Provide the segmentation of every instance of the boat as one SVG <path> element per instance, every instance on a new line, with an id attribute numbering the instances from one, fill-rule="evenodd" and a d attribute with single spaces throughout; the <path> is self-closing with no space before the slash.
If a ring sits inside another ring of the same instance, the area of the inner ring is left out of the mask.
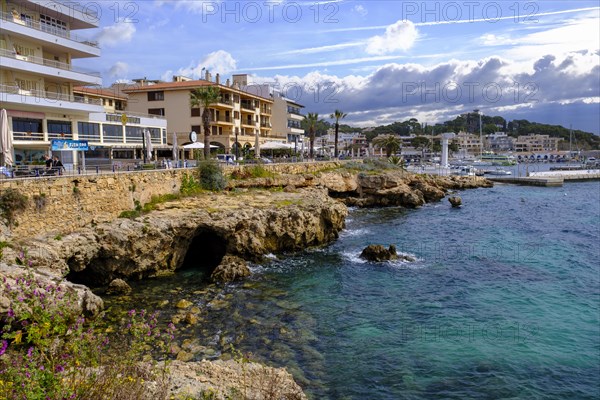
<path id="1" fill-rule="evenodd" d="M 515 156 L 507 155 L 485 154 L 487 155 L 482 155 L 480 159 L 474 162 L 474 164 L 482 166 L 511 166 L 516 164 L 516 161 L 514 157 Z"/>
<path id="2" fill-rule="evenodd" d="M 472 166 L 461 166 L 461 167 L 456 170 L 458 171 L 453 172 L 453 174 L 463 176 L 475 176 L 476 174 L 476 169 Z"/>
<path id="3" fill-rule="evenodd" d="M 495 170 L 488 170 L 484 171 L 484 175 L 499 176 L 505 176 L 512 175 L 512 172 L 510 171 L 505 170 L 501 169 L 497 169 Z"/>

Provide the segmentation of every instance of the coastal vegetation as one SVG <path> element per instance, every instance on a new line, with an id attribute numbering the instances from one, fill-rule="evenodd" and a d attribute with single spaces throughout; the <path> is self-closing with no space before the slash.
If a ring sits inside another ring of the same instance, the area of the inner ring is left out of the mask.
<path id="1" fill-rule="evenodd" d="M 339 121 L 347 116 L 347 114 L 342 112 L 341 110 L 336 109 L 330 116 L 330 118 L 335 120 L 335 130 L 334 151 L 334 157 L 337 158 L 339 153 L 338 152 L 338 145 L 339 125 Z"/>
<path id="2" fill-rule="evenodd" d="M 15 217 L 17 213 L 22 212 L 27 208 L 29 202 L 27 196 L 23 194 L 19 191 L 15 189 L 10 188 L 5 190 L 0 193 L 0 216 L 4 218 L 10 226 L 15 223 Z"/>
<path id="3" fill-rule="evenodd" d="M 311 159 L 314 158 L 314 145 L 316 134 L 316 126 L 318 122 L 319 118 L 318 113 L 308 113 L 304 120 L 307 125 L 308 130 L 309 134 L 309 139 L 310 145 L 309 156 Z"/>

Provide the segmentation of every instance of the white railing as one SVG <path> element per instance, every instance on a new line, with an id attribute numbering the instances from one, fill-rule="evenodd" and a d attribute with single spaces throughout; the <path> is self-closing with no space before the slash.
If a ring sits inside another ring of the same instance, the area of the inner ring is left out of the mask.
<path id="1" fill-rule="evenodd" d="M 13 94 L 56 101 L 65 101 L 84 104 L 88 104 L 102 106 L 102 99 L 92 99 L 54 92 L 50 92 L 35 89 L 29 90 L 22 89 L 15 85 L 0 85 L 0 93 Z"/>
<path id="2" fill-rule="evenodd" d="M 43 32 L 47 33 L 93 47 L 99 48 L 98 42 L 83 38 L 73 34 L 69 31 L 50 26 L 39 21 L 35 21 L 31 19 L 21 19 L 20 14 L 14 15 L 10 13 L 1 12 L 0 17 L 2 20 L 15 23 Z"/>
<path id="3" fill-rule="evenodd" d="M 0 56 L 7 57 L 32 63 L 74 72 L 89 75 L 96 77 L 102 77 L 100 72 L 91 71 L 81 68 L 74 67 L 69 64 L 53 60 L 46 59 L 41 57 L 33 56 L 25 56 L 17 54 L 16 51 L 13 51 L 5 49 L 0 49 Z"/>

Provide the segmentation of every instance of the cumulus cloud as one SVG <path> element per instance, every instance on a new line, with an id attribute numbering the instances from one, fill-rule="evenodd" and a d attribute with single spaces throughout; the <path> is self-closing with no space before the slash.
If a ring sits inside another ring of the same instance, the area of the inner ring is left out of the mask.
<path id="1" fill-rule="evenodd" d="M 332 110 L 341 107 L 348 114 L 347 121 L 357 126 L 371 126 L 389 123 L 415 117 L 424 122 L 436 123 L 451 119 L 462 113 L 478 108 L 487 114 L 504 116 L 508 118 L 522 118 L 540 122 L 559 123 L 568 126 L 570 122 L 583 124 L 579 127 L 597 133 L 600 129 L 597 119 L 597 107 L 600 102 L 600 84 L 597 77 L 600 72 L 600 66 L 590 61 L 599 55 L 595 52 L 575 52 L 566 56 L 548 55 L 530 61 L 526 71 L 512 68 L 513 62 L 499 57 L 492 57 L 479 60 L 452 60 L 434 65 L 388 63 L 367 76 L 353 75 L 341 77 L 320 72 L 312 72 L 303 76 L 276 75 L 271 78 L 256 78 L 262 82 L 267 82 L 278 88 L 287 90 L 287 96 L 305 105 L 307 112 L 316 112 L 323 116 L 330 114 Z M 560 105 L 571 110 L 588 110 L 576 121 L 571 119 L 576 111 L 560 110 Z"/>
<path id="2" fill-rule="evenodd" d="M 124 62 L 118 61 L 109 69 L 108 73 L 111 78 L 116 79 L 121 79 L 125 77 L 128 73 L 129 69 L 129 65 L 128 64 Z"/>
<path id="3" fill-rule="evenodd" d="M 135 25 L 130 19 L 126 19 L 110 26 L 104 27 L 96 38 L 102 47 L 113 47 L 131 41 L 136 31 Z"/>
<path id="4" fill-rule="evenodd" d="M 178 69 L 175 75 L 181 75 L 192 78 L 197 79 L 203 78 L 203 69 L 210 71 L 214 78 L 216 73 L 223 75 L 233 73 L 237 68 L 237 62 L 230 53 L 223 50 L 219 50 L 214 52 L 210 53 L 198 62 L 193 62 L 190 66 Z M 170 81 L 173 75 L 173 70 L 168 70 L 162 75 L 161 80 Z"/>
<path id="5" fill-rule="evenodd" d="M 370 54 L 380 55 L 395 52 L 399 50 L 408 50 L 413 46 L 418 37 L 418 31 L 413 22 L 406 20 L 400 20 L 395 23 L 387 27 L 385 33 L 382 35 L 377 35 L 369 38 L 367 43 L 366 52 Z"/>

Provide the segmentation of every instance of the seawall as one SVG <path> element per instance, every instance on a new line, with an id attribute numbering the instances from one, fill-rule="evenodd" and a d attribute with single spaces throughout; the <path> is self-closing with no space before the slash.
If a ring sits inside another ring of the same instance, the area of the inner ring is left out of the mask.
<path id="1" fill-rule="evenodd" d="M 29 210 L 16 216 L 15 224 L 11 228 L 11 232 L 14 237 L 26 238 L 49 233 L 64 235 L 85 227 L 114 220 L 121 212 L 134 209 L 137 201 L 142 205 L 150 201 L 152 196 L 179 193 L 183 175 L 193 173 L 194 169 L 176 169 L 127 172 L 102 175 L 86 175 L 43 178 L 10 179 L 0 180 L 0 192 L 12 187 L 29 197 Z M 344 162 L 320 162 L 318 163 L 297 163 L 266 165 L 264 167 L 274 172 L 284 174 L 305 174 L 338 167 Z M 226 166 L 224 169 L 226 174 L 243 167 Z M 3 235 L 0 229 L 0 240 Z"/>

